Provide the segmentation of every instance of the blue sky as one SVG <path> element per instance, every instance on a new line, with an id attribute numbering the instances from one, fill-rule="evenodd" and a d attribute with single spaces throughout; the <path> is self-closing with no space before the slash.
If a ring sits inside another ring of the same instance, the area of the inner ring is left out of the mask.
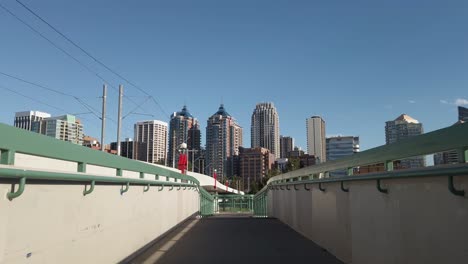
<path id="1" fill-rule="evenodd" d="M 384 144 L 384 122 L 406 113 L 422 122 L 426 132 L 449 126 L 457 121 L 456 104 L 468 106 L 468 1 L 271 1 L 219 1 L 122 1 L 20 0 L 98 59 L 155 97 L 160 106 L 145 98 L 144 94 L 103 68 L 59 36 L 13 0 L 1 0 L 3 5 L 115 87 L 120 83 L 125 86 L 124 114 L 131 112 L 138 105 L 142 106 L 135 113 L 151 114 L 155 117 L 131 114 L 124 119 L 123 136 L 133 138 L 133 125 L 137 120 L 156 119 L 168 121 L 170 113 L 179 111 L 185 103 L 193 115 L 201 121 L 203 139 L 207 118 L 216 112 L 221 101 L 244 129 L 244 146 L 250 146 L 250 118 L 256 103 L 270 101 L 274 103 L 279 113 L 281 134 L 294 137 L 298 146 L 306 149 L 305 118 L 319 114 L 325 118 L 327 135 L 360 135 L 362 150 Z M 77 96 L 99 111 L 103 81 L 43 39 L 0 8 L 0 71 Z M 15 111 L 38 110 L 56 114 L 89 112 L 73 98 L 59 95 L 0 75 L 0 122 L 12 124 Z M 96 137 L 100 136 L 100 120 L 91 114 L 79 115 L 85 125 L 85 133 Z M 116 119 L 117 93 L 110 87 L 108 101 L 108 115 Z M 115 141 L 116 125 L 109 121 L 107 131 L 108 141 Z M 35 101 L 9 91 L 5 88 L 33 97 Z"/>

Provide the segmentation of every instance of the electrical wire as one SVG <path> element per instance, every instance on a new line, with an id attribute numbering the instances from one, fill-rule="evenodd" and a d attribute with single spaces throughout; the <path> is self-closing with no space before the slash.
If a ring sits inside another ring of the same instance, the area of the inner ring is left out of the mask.
<path id="1" fill-rule="evenodd" d="M 91 111 L 94 115 L 100 119 L 100 112 L 88 104 L 78 97 L 74 95 L 63 92 L 56 89 L 51 88 L 31 81 L 26 80 L 23 78 L 16 76 L 0 71 L 0 74 L 19 81 L 32 85 L 45 90 L 53 92 L 62 96 L 64 96 L 72 98 L 82 105 L 83 106 L 89 111 Z"/>
<path id="2" fill-rule="evenodd" d="M 165 116 L 168 116 L 166 112 L 153 96 L 130 80 L 114 70 L 98 59 L 83 48 L 47 21 L 19 0 L 14 0 L 19 4 L 28 11 L 48 26 L 54 31 L 65 39 L 74 46 L 80 50 L 89 57 L 97 63 L 112 73 L 126 82 L 138 90 L 148 96 L 152 97 L 152 101 L 158 106 Z"/>
<path id="3" fill-rule="evenodd" d="M 11 92 L 12 93 L 16 94 L 23 97 L 38 103 L 63 112 L 67 112 L 67 111 L 63 109 L 52 105 L 41 101 L 35 98 L 25 95 L 14 90 L 0 85 L 0 89 L 3 89 Z"/>
<path id="4" fill-rule="evenodd" d="M 74 95 L 57 90 L 31 81 L 26 80 L 23 78 L 6 73 L 0 71 L 0 74 L 19 81 L 38 87 L 42 89 L 56 93 L 62 96 L 73 98 L 75 100 L 85 108 L 92 114 L 100 120 L 102 119 L 101 112 L 92 106 L 87 103 L 81 98 Z M 0 87 L 2 88 L 16 94 L 37 102 L 48 106 L 63 112 L 69 112 L 61 108 L 56 107 L 33 98 L 22 94 L 11 89 L 4 87 Z M 110 121 L 116 125 L 117 125 L 117 121 L 109 117 L 105 117 Z M 122 127 L 128 132 L 133 133 L 128 127 Z M 131 111 L 134 111 L 138 108 L 136 108 Z M 145 101 L 149 100 L 147 98 Z M 131 113 L 127 114 L 128 115 Z"/>
<path id="5" fill-rule="evenodd" d="M 62 52 L 63 53 L 83 67 L 89 72 L 96 76 L 99 79 L 110 86 L 114 91 L 118 92 L 118 89 L 108 81 L 101 76 L 100 74 L 93 70 L 88 66 L 83 63 L 71 54 L 56 44 L 55 43 L 33 27 L 25 21 L 16 15 L 10 10 L 0 3 L 0 7 L 31 30 L 37 34 L 45 40 L 51 45 Z M 125 98 L 144 111 L 149 112 L 142 108 L 141 108 L 140 104 L 139 104 L 132 99 L 130 98 Z"/>

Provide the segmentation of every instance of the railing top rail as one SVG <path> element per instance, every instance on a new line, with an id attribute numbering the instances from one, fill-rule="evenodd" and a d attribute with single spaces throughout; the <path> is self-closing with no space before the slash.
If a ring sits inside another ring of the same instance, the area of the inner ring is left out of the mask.
<path id="1" fill-rule="evenodd" d="M 393 144 L 378 147 L 337 160 L 327 162 L 311 166 L 272 177 L 268 182 L 269 183 L 280 181 L 327 172 L 367 165 L 377 164 L 417 156 L 425 155 L 455 149 L 467 149 L 468 145 L 468 123 L 463 123 L 424 134 L 406 139 Z"/>
<path id="2" fill-rule="evenodd" d="M 59 140 L 46 136 L 0 123 L 0 150 L 12 150 L 18 153 L 27 154 L 42 157 L 87 164 L 125 170 L 159 175 L 177 179 L 189 180 L 199 184 L 198 180 L 192 176 L 184 175 L 174 171 L 133 160 L 115 155 L 108 154 L 101 151 L 92 149 L 82 146 Z"/>

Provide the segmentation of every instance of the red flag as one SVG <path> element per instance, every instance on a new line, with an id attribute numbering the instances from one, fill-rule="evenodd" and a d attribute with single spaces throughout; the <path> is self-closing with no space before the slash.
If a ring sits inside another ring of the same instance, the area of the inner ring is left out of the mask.
<path id="1" fill-rule="evenodd" d="M 183 153 L 179 155 L 178 168 L 181 172 L 183 174 L 185 174 L 185 172 L 187 168 L 187 155 Z"/>

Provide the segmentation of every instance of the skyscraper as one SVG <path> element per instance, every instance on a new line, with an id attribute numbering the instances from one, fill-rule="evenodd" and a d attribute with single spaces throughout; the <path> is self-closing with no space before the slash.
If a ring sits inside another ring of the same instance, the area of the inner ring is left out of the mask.
<path id="1" fill-rule="evenodd" d="M 403 114 L 392 121 L 387 121 L 385 128 L 386 144 L 391 144 L 407 138 L 423 134 L 423 127 L 421 123 L 415 119 L 405 114 Z M 401 160 L 401 164 L 402 168 L 410 168 L 425 167 L 425 160 L 423 156 L 403 160 Z"/>
<path id="2" fill-rule="evenodd" d="M 463 122 L 468 122 L 468 108 L 462 107 L 463 106 L 458 106 L 458 120 L 465 121 Z"/>
<path id="3" fill-rule="evenodd" d="M 336 137 L 332 137 L 326 138 L 326 147 L 327 161 L 336 160 L 359 152 L 359 137 L 349 136 L 338 136 Z M 330 172 L 330 176 L 346 176 L 346 170 L 341 170 L 337 171 Z"/>
<path id="4" fill-rule="evenodd" d="M 284 136 L 280 136 L 280 158 L 287 158 L 290 151 L 293 151 L 294 147 L 294 140 L 292 137 Z"/>
<path id="5" fill-rule="evenodd" d="M 279 119 L 278 114 L 275 107 L 273 103 L 259 103 L 254 110 L 251 119 L 251 148 L 262 147 L 268 149 L 276 158 L 280 158 L 280 142 L 279 123 Z"/>
<path id="6" fill-rule="evenodd" d="M 51 115 L 47 113 L 36 111 L 26 111 L 22 112 L 17 112 L 15 113 L 14 126 L 20 128 L 28 130 L 31 130 L 32 126 L 32 122 L 39 121 L 43 120 L 42 119 L 51 117 Z"/>
<path id="7" fill-rule="evenodd" d="M 65 115 L 61 116 L 44 118 L 39 121 L 35 121 L 31 123 L 31 131 L 55 138 L 60 140 L 67 141 L 74 143 L 74 144 L 83 145 L 84 134 L 83 133 L 83 126 L 79 120 L 75 116 L 71 115 Z"/>
<path id="8" fill-rule="evenodd" d="M 200 138 L 201 136 L 199 127 L 198 120 L 192 116 L 185 105 L 180 112 L 174 112 L 171 116 L 168 139 L 169 140 L 168 159 L 168 166 L 173 166 L 177 167 L 178 161 L 178 150 L 179 146 L 183 143 L 187 143 L 187 147 L 189 151 L 199 152 L 200 148 Z M 189 161 L 192 162 L 192 157 L 197 158 L 199 154 L 193 153 L 195 155 L 188 155 Z"/>
<path id="9" fill-rule="evenodd" d="M 225 109 L 222 103 L 217 112 L 210 117 L 207 122 L 206 133 L 206 150 L 205 154 L 206 164 L 206 173 L 211 176 L 216 168 L 218 177 L 228 176 L 227 177 L 232 176 L 232 169 L 229 165 L 228 159 L 236 155 L 237 156 L 239 152 L 239 147 L 242 146 L 242 129 L 231 115 L 229 115 Z"/>
<path id="10" fill-rule="evenodd" d="M 167 148 L 167 142 L 168 124 L 165 122 L 157 120 L 151 120 L 145 121 L 137 122 L 134 127 L 135 137 L 135 141 L 145 143 L 145 148 L 137 151 L 137 159 L 151 163 L 165 164 L 166 160 Z"/>
<path id="11" fill-rule="evenodd" d="M 307 150 L 308 154 L 313 155 L 317 158 L 317 163 L 321 163 L 326 161 L 326 142 L 325 125 L 325 121 L 319 116 L 313 116 L 307 119 L 306 118 L 307 138 Z"/>

